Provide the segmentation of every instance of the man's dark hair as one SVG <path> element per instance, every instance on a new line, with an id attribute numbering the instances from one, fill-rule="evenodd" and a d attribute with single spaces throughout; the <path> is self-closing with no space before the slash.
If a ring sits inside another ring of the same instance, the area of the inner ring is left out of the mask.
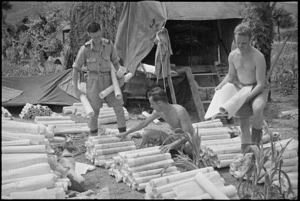
<path id="1" fill-rule="evenodd" d="M 167 95 L 165 91 L 161 88 L 160 87 L 156 87 L 152 89 L 148 92 L 148 96 L 149 98 L 152 97 L 152 99 L 154 102 L 161 101 L 166 102 L 167 104 L 168 100 Z"/>
<path id="2" fill-rule="evenodd" d="M 87 32 L 90 33 L 95 33 L 99 31 L 100 29 L 101 31 L 101 27 L 99 23 L 95 22 L 92 22 L 88 24 L 87 28 Z"/>

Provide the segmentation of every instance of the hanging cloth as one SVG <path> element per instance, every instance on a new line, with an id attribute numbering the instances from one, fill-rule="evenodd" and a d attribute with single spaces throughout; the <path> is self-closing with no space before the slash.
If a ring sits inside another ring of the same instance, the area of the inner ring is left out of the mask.
<path id="1" fill-rule="evenodd" d="M 162 29 L 157 32 L 155 41 L 157 42 L 157 47 L 155 57 L 155 71 L 157 79 L 157 83 L 159 79 L 163 79 L 164 83 L 164 88 L 165 86 L 165 80 L 164 80 L 167 76 L 171 75 L 170 58 L 170 57 L 173 53 L 171 47 L 170 41 L 167 29 L 163 27 L 162 28 Z"/>

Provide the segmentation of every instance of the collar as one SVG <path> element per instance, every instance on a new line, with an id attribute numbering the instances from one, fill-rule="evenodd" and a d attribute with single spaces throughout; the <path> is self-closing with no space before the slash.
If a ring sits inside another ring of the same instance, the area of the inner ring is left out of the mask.
<path id="1" fill-rule="evenodd" d="M 90 45 L 89 44 L 91 45 L 91 49 L 94 50 L 96 49 L 94 49 L 94 45 L 91 38 L 87 43 L 86 41 L 86 45 Z M 103 38 L 101 39 L 100 48 L 100 53 L 104 48 L 105 44 L 103 40 Z"/>

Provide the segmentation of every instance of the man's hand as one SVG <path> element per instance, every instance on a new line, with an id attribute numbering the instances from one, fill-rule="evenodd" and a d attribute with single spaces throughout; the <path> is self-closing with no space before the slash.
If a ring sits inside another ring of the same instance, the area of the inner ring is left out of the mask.
<path id="1" fill-rule="evenodd" d="M 78 99 L 80 99 L 80 95 L 83 93 L 76 87 L 74 89 L 76 95 Z"/>
<path id="2" fill-rule="evenodd" d="M 214 88 L 215 91 L 220 90 L 222 88 L 219 84 L 218 86 Z"/>
<path id="3" fill-rule="evenodd" d="M 125 81 L 125 77 L 123 76 L 120 78 L 118 78 L 119 85 L 120 87 L 124 85 Z"/>
<path id="4" fill-rule="evenodd" d="M 125 139 L 127 135 L 126 132 L 124 132 L 122 133 L 116 134 L 116 137 L 120 137 L 121 139 L 121 141 Z"/>
<path id="5" fill-rule="evenodd" d="M 124 74 L 126 73 L 126 68 L 121 66 L 120 67 L 116 74 L 117 74 L 118 79 L 122 78 L 123 76 L 124 78 Z"/>
<path id="6" fill-rule="evenodd" d="M 170 152 L 171 149 L 173 149 L 173 143 L 169 143 L 171 144 L 164 145 L 159 148 L 161 151 L 161 153 L 166 153 Z"/>

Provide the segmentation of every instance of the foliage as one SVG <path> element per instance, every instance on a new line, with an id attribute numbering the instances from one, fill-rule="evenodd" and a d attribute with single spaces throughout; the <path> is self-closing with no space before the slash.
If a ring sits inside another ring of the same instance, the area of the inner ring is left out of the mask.
<path id="1" fill-rule="evenodd" d="M 36 19 L 25 17 L 16 25 L 15 32 L 11 36 L 13 42 L 12 46 L 8 48 L 8 61 L 14 64 L 21 65 L 31 64 L 30 65 L 41 63 L 39 64 L 43 64 L 49 56 L 58 57 L 63 48 L 62 41 L 58 39 L 58 33 L 63 27 L 68 18 L 68 14 L 62 10 L 58 8 L 59 9 L 50 9 L 44 12 L 41 12 L 38 19 Z"/>
<path id="2" fill-rule="evenodd" d="M 286 145 L 279 150 L 281 151 L 276 150 L 275 143 L 274 144 L 273 133 L 270 134 L 271 140 L 271 147 L 264 149 L 262 140 L 259 146 L 255 145 L 247 148 L 246 152 L 253 152 L 251 162 L 244 173 L 237 179 L 239 180 L 238 191 L 241 195 L 242 198 L 253 199 L 272 199 L 277 198 L 280 196 L 286 196 L 281 194 L 281 183 L 282 177 L 285 177 L 289 184 L 289 193 L 291 190 L 291 185 L 290 180 L 288 176 L 281 168 L 283 162 L 282 155 L 288 145 L 292 140 L 288 141 Z M 273 182 L 275 181 L 275 177 L 278 177 L 280 186 L 279 189 L 273 186 Z M 262 179 L 264 179 L 263 192 L 258 182 Z M 271 162 L 270 168 L 266 169 L 265 165 L 267 161 Z M 246 181 L 242 180 L 246 177 Z"/>
<path id="3" fill-rule="evenodd" d="M 292 94 L 293 90 L 297 87 L 298 75 L 298 43 L 294 43 L 290 42 L 292 43 L 287 43 L 275 66 L 271 76 L 274 86 L 281 93 L 285 95 L 287 95 Z M 276 42 L 273 46 L 273 53 L 274 51 L 272 58 L 276 55 L 281 44 Z"/>
<path id="4" fill-rule="evenodd" d="M 198 133 L 198 129 L 197 127 L 197 131 L 195 134 L 191 134 L 187 132 L 183 132 L 180 128 L 179 133 L 175 133 L 178 132 L 176 129 L 174 134 L 172 134 L 167 138 L 166 138 L 164 142 L 168 141 L 171 137 L 172 138 L 178 139 L 178 137 L 183 138 L 185 138 L 190 145 L 192 150 L 192 155 L 191 157 L 185 154 L 181 151 L 178 149 L 179 154 L 174 160 L 174 162 L 164 168 L 165 169 L 166 169 L 171 166 L 178 166 L 188 171 L 195 169 L 203 168 L 204 164 L 202 157 L 202 152 L 200 148 L 201 142 L 201 137 Z M 182 145 L 181 149 L 184 147 Z"/>
<path id="5" fill-rule="evenodd" d="M 82 45 L 90 39 L 86 31 L 86 27 L 90 22 L 94 21 L 98 22 L 101 26 L 103 31 L 102 33 L 102 37 L 109 39 L 114 43 L 117 31 L 117 27 L 119 22 L 119 20 L 123 6 L 123 2 L 116 2 L 109 1 L 105 2 L 76 2 L 72 7 L 70 13 L 70 24 L 71 28 L 70 33 L 70 44 L 72 52 L 71 54 L 76 56 L 79 49 Z"/>
<path id="6" fill-rule="evenodd" d="M 291 15 L 287 10 L 282 7 L 278 8 L 275 8 L 272 15 L 274 23 L 277 27 L 278 38 L 279 42 L 281 40 L 280 33 L 280 28 L 284 29 L 289 28 L 290 28 L 294 27 L 296 23 L 295 22 Z"/>

